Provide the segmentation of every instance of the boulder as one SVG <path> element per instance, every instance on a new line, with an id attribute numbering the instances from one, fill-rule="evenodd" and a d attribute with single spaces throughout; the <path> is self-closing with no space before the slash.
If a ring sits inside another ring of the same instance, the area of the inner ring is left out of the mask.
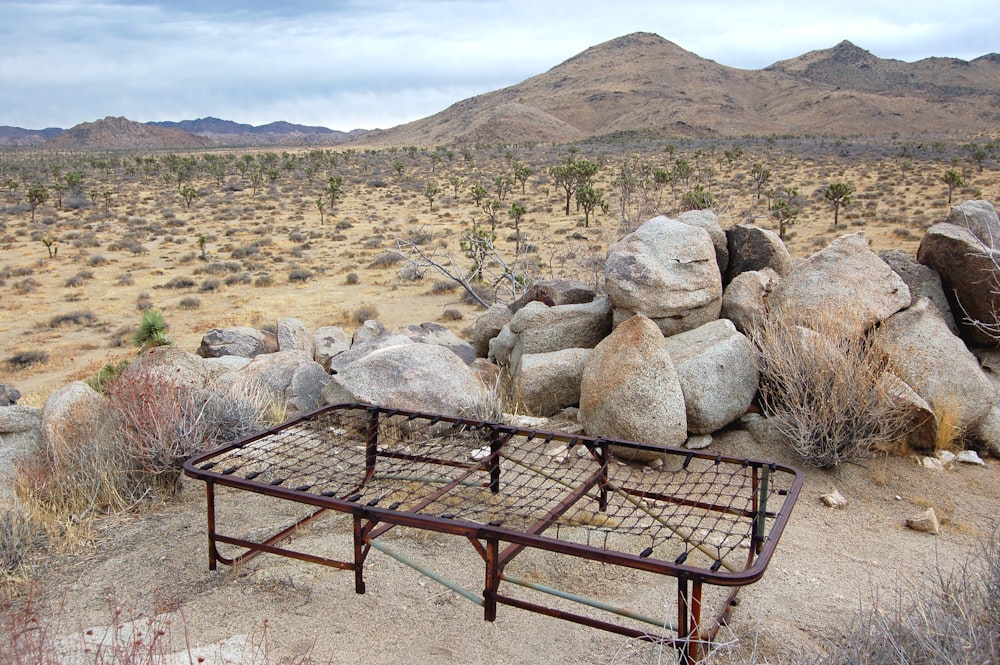
<path id="1" fill-rule="evenodd" d="M 253 359 L 237 356 L 222 356 L 215 358 L 204 358 L 204 366 L 208 373 L 212 382 L 229 373 L 238 371 L 247 365 Z"/>
<path id="2" fill-rule="evenodd" d="M 738 224 L 726 230 L 729 263 L 725 274 L 725 283 L 730 283 L 739 275 L 748 271 L 759 271 L 769 267 L 780 276 L 788 275 L 793 269 L 793 261 L 787 248 L 776 232 L 750 225 Z"/>
<path id="3" fill-rule="evenodd" d="M 277 342 L 279 351 L 295 350 L 304 351 L 311 359 L 314 354 L 315 342 L 312 334 L 301 320 L 294 318 L 284 318 L 277 321 Z"/>
<path id="4" fill-rule="evenodd" d="M 726 233 L 721 227 L 715 212 L 708 210 L 688 210 L 676 216 L 678 221 L 705 229 L 712 240 L 715 250 L 717 263 L 721 275 L 726 275 L 729 261 L 728 240 Z"/>
<path id="5" fill-rule="evenodd" d="M 239 380 L 254 382 L 263 387 L 273 400 L 285 404 L 286 414 L 289 418 L 309 412 L 323 406 L 322 393 L 330 378 L 322 366 L 303 351 L 295 349 L 260 355 L 249 362 L 234 378 Z"/>
<path id="6" fill-rule="evenodd" d="M 165 387 L 202 389 L 208 384 L 211 376 L 203 358 L 172 345 L 149 348 L 139 353 L 134 361 L 127 366 L 122 373 L 119 380 L 134 383 L 141 382 L 154 390 Z"/>
<path id="7" fill-rule="evenodd" d="M 42 444 L 47 454 L 57 457 L 72 455 L 84 445 L 99 445 L 106 440 L 107 427 L 111 419 L 109 415 L 109 401 L 84 382 L 76 381 L 52 391 L 46 401 L 41 422 Z"/>
<path id="8" fill-rule="evenodd" d="M 10 405 L 0 407 L 0 507 L 7 498 L 14 496 L 14 488 L 13 484 L 15 464 L 39 450 L 42 444 L 41 426 L 42 420 L 42 410 L 34 407 Z"/>
<path id="9" fill-rule="evenodd" d="M 664 335 L 671 335 L 695 328 L 717 318 L 721 308 L 722 290 L 721 275 L 716 259 L 714 246 L 708 232 L 702 228 L 660 216 L 650 220 L 609 247 L 605 269 L 606 289 L 614 310 L 614 326 L 635 314 L 641 314 L 657 323 Z"/>
<path id="10" fill-rule="evenodd" d="M 363 324 L 356 329 L 352 338 L 352 346 L 356 345 L 360 345 L 371 341 L 378 337 L 383 335 L 387 332 L 385 326 L 377 320 L 370 319 L 363 322 Z"/>
<path id="11" fill-rule="evenodd" d="M 936 415 L 929 403 L 925 400 L 904 381 L 891 372 L 885 372 L 879 377 L 880 387 L 892 400 L 894 404 L 900 411 L 900 418 L 906 423 L 903 428 L 907 431 L 906 448 L 924 452 L 933 452 L 935 448 L 935 442 L 937 427 Z"/>
<path id="12" fill-rule="evenodd" d="M 979 445 L 980 449 L 994 457 L 1000 457 L 1000 404 L 994 404 L 988 413 L 980 422 L 972 433 L 972 437 Z"/>
<path id="13" fill-rule="evenodd" d="M 513 348 L 510 361 L 512 367 L 517 368 L 520 357 L 527 354 L 545 353 L 570 348 L 593 348 L 611 332 L 612 313 L 610 301 L 605 296 L 586 303 L 548 307 L 539 301 L 529 303 L 514 314 L 509 325 L 510 331 L 518 336 Z"/>
<path id="14" fill-rule="evenodd" d="M 21 433 L 40 428 L 42 419 L 42 410 L 38 408 L 25 406 L 13 405 L 7 406 L 0 406 L 0 434 L 8 434 Z"/>
<path id="15" fill-rule="evenodd" d="M 842 236 L 798 265 L 776 285 L 767 298 L 768 307 L 808 326 L 820 316 L 828 327 L 824 332 L 849 336 L 859 336 L 875 324 L 910 304 L 909 289 L 900 277 L 870 249 L 869 239 L 861 232 Z"/>
<path id="16" fill-rule="evenodd" d="M 509 324 L 504 326 L 501 330 L 489 343 L 488 360 L 502 367 L 510 367 L 511 361 L 511 355 L 514 347 L 518 340 L 518 336 L 510 330 Z"/>
<path id="17" fill-rule="evenodd" d="M 530 302 L 541 302 L 549 306 L 555 306 L 586 303 L 591 301 L 596 297 L 595 289 L 581 282 L 566 280 L 539 280 L 530 286 L 524 294 L 507 307 L 511 313 L 515 313 Z"/>
<path id="18" fill-rule="evenodd" d="M 490 307 L 484 314 L 477 318 L 474 328 L 474 345 L 477 356 L 484 358 L 488 357 L 490 341 L 497 336 L 506 324 L 510 322 L 513 315 L 510 308 L 502 304 L 497 304 Z"/>
<path id="19" fill-rule="evenodd" d="M 692 330 L 667 338 L 665 344 L 678 377 L 684 398 L 688 431 L 693 434 L 709 434 L 722 428 L 739 418 L 748 410 L 757 392 L 759 378 L 749 340 L 736 329 L 732 322 L 726 319 L 719 319 Z"/>
<path id="20" fill-rule="evenodd" d="M 349 350 L 351 346 L 351 335 L 338 326 L 324 326 L 317 329 L 313 335 L 314 349 L 314 359 L 329 371 L 331 359 L 340 354 Z"/>
<path id="21" fill-rule="evenodd" d="M 476 373 L 454 353 L 443 346 L 411 343 L 377 349 L 342 368 L 323 389 L 323 399 L 326 404 L 357 402 L 456 416 L 460 416 L 476 403 L 484 398 L 486 392 Z"/>
<path id="22" fill-rule="evenodd" d="M 986 331 L 972 323 L 977 321 L 996 330 L 1000 323 L 1000 251 L 984 243 L 966 228 L 948 223 L 940 223 L 927 230 L 918 247 L 917 260 L 938 273 L 962 335 L 973 344 L 995 344 L 996 340 Z"/>
<path id="23" fill-rule="evenodd" d="M 907 383 L 931 408 L 939 417 L 946 412 L 952 412 L 959 427 L 970 432 L 991 410 L 995 399 L 993 386 L 980 367 L 977 360 L 960 339 L 951 333 L 935 307 L 926 298 L 922 298 L 913 306 L 887 319 L 873 333 L 873 339 L 886 353 L 897 376 Z"/>
<path id="24" fill-rule="evenodd" d="M 21 397 L 21 392 L 14 387 L 6 384 L 0 384 L 0 407 L 15 405 Z"/>
<path id="25" fill-rule="evenodd" d="M 518 404 L 532 415 L 546 417 L 554 415 L 564 408 L 577 404 L 580 399 L 580 386 L 584 366 L 593 349 L 572 348 L 549 352 L 522 355 L 519 367 L 513 381 L 513 392 Z"/>
<path id="26" fill-rule="evenodd" d="M 469 343 L 456 335 L 445 327 L 435 323 L 426 322 L 400 328 L 397 332 L 402 335 L 417 343 L 433 344 L 447 348 L 456 354 L 467 364 L 471 364 L 477 357 L 475 348 Z"/>
<path id="27" fill-rule="evenodd" d="M 581 381 L 579 417 L 588 435 L 635 441 L 663 448 L 680 447 L 687 438 L 687 425 L 683 393 L 659 326 L 645 316 L 637 315 L 622 323 L 594 349 L 586 363 Z M 614 453 L 642 461 L 651 461 L 663 458 L 661 453 L 612 448 Z"/>
<path id="28" fill-rule="evenodd" d="M 232 355 L 249 358 L 265 353 L 269 353 L 279 350 L 276 336 L 268 332 L 248 327 L 235 327 L 224 329 L 212 329 L 205 334 L 197 351 L 198 355 L 204 358 Z"/>
<path id="29" fill-rule="evenodd" d="M 766 298 L 780 278 L 775 271 L 770 268 L 759 270 L 747 271 L 739 274 L 730 282 L 724 291 L 720 316 L 732 321 L 738 331 L 749 335 L 757 324 L 767 316 Z"/>
<path id="30" fill-rule="evenodd" d="M 920 297 L 927 297 L 938 309 L 949 328 L 954 334 L 958 334 L 958 329 L 947 298 L 943 289 L 940 277 L 936 271 L 918 262 L 904 251 L 898 250 L 892 250 L 879 253 L 879 257 L 885 262 L 899 275 L 910 290 L 911 300 L 910 304 L 915 303 Z"/>
<path id="31" fill-rule="evenodd" d="M 970 200 L 963 203 L 953 206 L 946 222 L 967 230 L 985 246 L 996 249 L 1000 249 L 997 245 L 1000 241 L 1000 220 L 994 206 L 990 202 L 982 200 Z"/>

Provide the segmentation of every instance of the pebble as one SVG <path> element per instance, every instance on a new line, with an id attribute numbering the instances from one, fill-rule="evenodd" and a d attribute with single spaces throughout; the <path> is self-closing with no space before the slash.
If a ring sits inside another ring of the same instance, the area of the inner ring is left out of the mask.
<path id="1" fill-rule="evenodd" d="M 966 464 L 985 466 L 987 465 L 974 450 L 965 450 L 958 453 L 956 457 L 956 461 Z"/>
<path id="2" fill-rule="evenodd" d="M 821 500 L 827 507 L 841 509 L 847 506 L 849 502 L 838 490 L 834 489 L 833 491 L 820 497 Z"/>

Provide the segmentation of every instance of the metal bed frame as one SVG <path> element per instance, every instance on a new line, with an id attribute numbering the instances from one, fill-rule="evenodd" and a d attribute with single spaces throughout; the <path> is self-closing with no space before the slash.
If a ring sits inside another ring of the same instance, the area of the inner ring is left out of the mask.
<path id="1" fill-rule="evenodd" d="M 740 588 L 762 578 L 802 486 L 802 474 L 790 466 L 695 451 L 657 448 L 633 442 L 519 428 L 496 423 L 359 404 L 329 406 L 186 461 L 184 474 L 206 483 L 209 567 L 240 564 L 262 551 L 354 572 L 355 592 L 365 593 L 364 565 L 372 548 L 399 560 L 484 608 L 484 620 L 495 621 L 498 605 L 508 605 L 628 636 L 670 644 L 684 663 L 697 662 L 731 614 Z M 677 582 L 677 615 L 674 623 L 580 595 L 506 570 L 524 550 L 536 550 L 673 577 Z M 377 539 L 397 526 L 465 537 L 485 564 L 483 592 L 473 593 L 396 552 Z M 216 484 L 310 507 L 310 513 L 261 541 L 221 533 L 216 518 Z M 353 517 L 353 553 L 348 561 L 295 550 L 281 544 L 306 524 L 329 510 Z M 703 618 L 704 585 L 728 590 L 712 618 Z M 639 451 L 663 452 L 665 462 L 661 469 L 619 461 Z M 239 553 L 224 556 L 220 544 Z M 549 606 L 535 601 L 551 597 Z"/>

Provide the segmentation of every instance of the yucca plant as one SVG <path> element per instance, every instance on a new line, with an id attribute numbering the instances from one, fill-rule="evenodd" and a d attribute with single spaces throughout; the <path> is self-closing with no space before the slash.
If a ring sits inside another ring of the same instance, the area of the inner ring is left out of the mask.
<path id="1" fill-rule="evenodd" d="M 141 350 L 172 344 L 173 342 L 167 332 L 169 327 L 160 311 L 151 309 L 144 312 L 140 325 L 132 337 L 133 344 Z"/>

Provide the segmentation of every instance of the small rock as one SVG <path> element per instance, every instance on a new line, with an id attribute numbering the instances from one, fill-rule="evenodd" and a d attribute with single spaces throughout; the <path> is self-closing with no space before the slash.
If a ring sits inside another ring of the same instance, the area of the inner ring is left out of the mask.
<path id="1" fill-rule="evenodd" d="M 847 506 L 849 501 L 836 489 L 831 492 L 822 496 L 821 495 L 821 500 L 827 507 L 841 509 Z"/>
<path id="2" fill-rule="evenodd" d="M 955 458 L 957 462 L 967 464 L 986 466 L 986 464 L 979 456 L 975 450 L 963 450 L 957 454 Z"/>
<path id="3" fill-rule="evenodd" d="M 940 460 L 945 466 L 956 460 L 956 455 L 950 451 L 946 450 L 940 450 L 935 453 L 936 458 Z"/>
<path id="4" fill-rule="evenodd" d="M 4 384 L 0 384 L 0 406 L 10 406 L 15 405 L 22 395 L 20 391 L 11 385 Z"/>
<path id="5" fill-rule="evenodd" d="M 932 533 L 936 535 L 939 533 L 939 523 L 937 517 L 933 508 L 929 508 L 921 514 L 908 518 L 906 522 L 907 527 L 914 530 L 927 533 Z"/>
<path id="6" fill-rule="evenodd" d="M 549 418 L 539 417 L 535 417 L 524 415 L 511 415 L 505 414 L 505 418 L 512 426 L 527 429 L 539 429 L 544 427 L 549 422 Z"/>
<path id="7" fill-rule="evenodd" d="M 491 452 L 490 446 L 486 446 L 484 447 L 472 450 L 470 454 L 470 458 L 474 461 L 481 461 L 485 459 L 490 456 Z"/>
<path id="8" fill-rule="evenodd" d="M 698 450 L 706 448 L 712 444 L 714 438 L 709 434 L 703 434 L 701 435 L 693 435 L 689 436 L 684 445 L 685 448 L 693 450 Z"/>
<path id="9" fill-rule="evenodd" d="M 661 469 L 664 465 L 664 459 L 661 457 L 656 457 L 647 461 L 647 465 L 650 469 L 657 470 Z"/>
<path id="10" fill-rule="evenodd" d="M 945 471 L 945 466 L 942 460 L 936 457 L 924 456 L 920 462 L 921 466 L 930 470 L 937 471 Z"/>

